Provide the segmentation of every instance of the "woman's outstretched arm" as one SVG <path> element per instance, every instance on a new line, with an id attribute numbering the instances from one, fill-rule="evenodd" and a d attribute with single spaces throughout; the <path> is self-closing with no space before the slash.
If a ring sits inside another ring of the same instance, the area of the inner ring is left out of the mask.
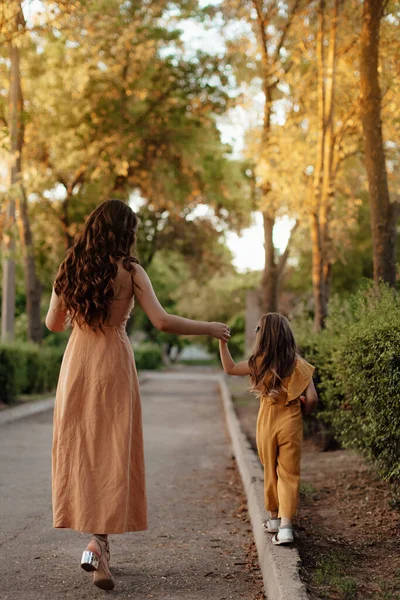
<path id="1" fill-rule="evenodd" d="M 181 335 L 208 335 L 220 339 L 228 340 L 230 337 L 229 329 L 224 323 L 198 321 L 185 318 L 167 313 L 160 303 L 155 293 L 150 280 L 145 270 L 139 265 L 135 265 L 134 286 L 135 297 L 154 326 L 160 330 L 169 333 Z"/>
<path id="2" fill-rule="evenodd" d="M 240 376 L 250 375 L 250 371 L 249 366 L 247 361 L 242 361 L 238 363 L 235 363 L 231 356 L 228 346 L 226 342 L 221 339 L 219 344 L 221 361 L 223 366 L 224 371 L 228 374 Z"/>

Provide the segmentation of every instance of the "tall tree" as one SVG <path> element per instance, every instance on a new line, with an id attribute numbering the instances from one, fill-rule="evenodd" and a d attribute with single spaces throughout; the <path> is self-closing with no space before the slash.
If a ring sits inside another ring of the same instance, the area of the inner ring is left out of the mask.
<path id="1" fill-rule="evenodd" d="M 28 340 L 35 342 L 41 342 L 43 335 L 43 328 L 40 308 L 42 291 L 42 285 L 37 275 L 35 263 L 35 250 L 28 207 L 28 203 L 24 186 L 21 183 L 18 198 L 18 205 L 20 239 L 24 260 L 24 271 L 26 302 L 26 307 L 28 319 L 28 325 L 27 334 Z"/>
<path id="2" fill-rule="evenodd" d="M 10 63 L 9 113 L 8 128 L 9 132 L 10 162 L 9 193 L 7 213 L 11 221 L 15 222 L 15 204 L 17 204 L 20 241 L 24 262 L 26 305 L 28 320 L 28 339 L 35 342 L 40 342 L 42 338 L 42 327 L 40 309 L 41 292 L 42 288 L 41 284 L 37 277 L 35 265 L 34 248 L 26 195 L 22 180 L 22 157 L 24 142 L 24 118 L 23 113 L 24 107 L 20 69 L 20 47 L 26 32 L 26 24 L 20 1 L 16 1 L 11 6 L 15 22 L 14 31 L 9 31 Z M 3 272 L 3 307 L 2 316 L 4 320 L 2 330 L 4 338 L 12 338 L 14 334 L 15 298 L 15 264 L 12 256 L 5 255 L 4 260 L 5 268 Z M 15 250 L 15 241 L 14 236 L 10 236 L 6 239 L 5 248 Z"/>
<path id="3" fill-rule="evenodd" d="M 340 0 L 334 0 L 330 20 L 329 33 L 326 37 L 326 16 L 327 8 L 325 0 L 320 0 L 318 14 L 317 55 L 318 77 L 318 142 L 316 162 L 314 174 L 314 196 L 310 219 L 310 224 L 312 248 L 312 276 L 314 295 L 314 327 L 318 330 L 323 326 L 327 313 L 328 292 L 331 273 L 331 264 L 326 254 L 329 232 L 329 217 L 334 191 L 333 173 L 334 143 L 334 100 L 337 54 L 337 34 Z"/>
<path id="4" fill-rule="evenodd" d="M 339 0 L 318 0 L 318 26 L 316 38 L 317 96 L 317 121 L 316 125 L 317 139 L 310 207 L 310 228 L 312 248 L 312 276 L 314 303 L 314 329 L 318 331 L 325 325 L 332 282 L 332 267 L 340 251 L 335 242 L 334 220 L 338 215 L 338 211 L 349 215 L 354 212 L 354 198 L 352 193 L 346 192 L 349 205 L 343 212 L 342 200 L 345 184 L 343 177 L 339 180 L 345 161 L 351 157 L 360 154 L 360 133 L 358 123 L 359 104 L 357 99 L 347 92 L 349 85 L 344 75 L 354 77 L 354 61 L 358 27 L 357 14 L 352 7 Z M 347 229 L 347 221 L 341 228 Z"/>
<path id="5" fill-rule="evenodd" d="M 280 204 L 272 199 L 272 184 L 273 174 L 269 168 L 273 154 L 274 142 L 272 134 L 275 104 L 283 96 L 282 89 L 285 85 L 288 73 L 295 63 L 294 55 L 300 47 L 292 33 L 297 16 L 305 2 L 298 0 L 279 1 L 251 0 L 244 2 L 227 0 L 223 6 L 223 12 L 226 19 L 247 22 L 252 29 L 252 38 L 248 31 L 244 30 L 243 35 L 239 38 L 236 31 L 233 39 L 227 39 L 238 79 L 247 83 L 249 79 L 260 80 L 263 97 L 261 132 L 257 152 L 253 146 L 253 158 L 257 189 L 258 207 L 263 216 L 265 261 L 261 286 L 261 299 L 263 311 L 277 311 L 280 283 L 289 253 L 291 239 L 285 252 L 281 255 L 273 244 L 273 233 L 277 218 L 281 213 Z"/>
<path id="6" fill-rule="evenodd" d="M 285 46 L 294 19 L 301 5 L 301 0 L 296 0 L 286 3 L 285 10 L 285 17 L 281 17 L 279 1 L 266 3 L 261 0 L 251 0 L 256 16 L 255 28 L 261 53 L 261 67 L 262 87 L 264 94 L 264 104 L 260 156 L 261 162 L 268 162 L 270 158 L 271 144 L 271 119 L 273 112 L 273 102 L 279 94 L 279 84 L 283 82 L 286 74 L 292 65 L 291 61 L 283 58 Z M 277 205 L 269 200 L 272 182 L 268 179 L 263 179 L 260 186 L 260 207 L 262 211 L 264 228 L 264 241 L 265 261 L 262 282 L 262 297 L 263 311 L 278 311 L 278 298 L 281 278 L 289 254 L 290 238 L 286 250 L 283 254 L 279 255 L 274 245 L 273 238 L 273 233 L 277 215 Z M 276 32 L 271 35 L 271 30 Z"/>
<path id="7" fill-rule="evenodd" d="M 164 2 L 148 5 L 113 0 L 114 12 L 99 14 L 93 4 L 64 17 L 64 29 L 56 34 L 51 30 L 39 39 L 40 61 L 35 51 L 28 68 L 31 86 L 28 91 L 30 114 L 26 137 L 33 141 L 27 145 L 26 152 L 32 175 L 31 187 L 61 229 L 64 249 L 69 247 L 83 218 L 96 204 L 110 196 L 127 200 L 133 191 L 138 191 L 154 215 L 163 215 L 157 226 L 164 226 L 165 215 L 171 215 L 171 225 L 177 226 L 179 218 L 189 216 L 198 204 L 208 205 L 214 213 L 214 223 L 227 223 L 237 230 L 248 223 L 248 184 L 241 165 L 227 157 L 231 147 L 222 144 L 214 116 L 225 111 L 228 100 L 223 60 L 201 51 L 190 57 L 182 50 L 178 32 L 167 20 L 171 4 Z M 151 250 L 160 248 L 155 243 Z M 156 228 L 158 238 L 163 237 Z M 172 242 L 177 245 L 177 235 Z"/>
<path id="8" fill-rule="evenodd" d="M 379 79 L 379 59 L 380 27 L 387 0 L 364 0 L 363 9 L 363 19 L 361 39 L 360 71 L 361 75 L 361 111 L 365 145 L 365 161 L 368 178 L 371 210 L 371 222 L 373 245 L 374 267 L 374 279 L 377 284 L 381 279 L 393 286 L 396 278 L 396 223 L 395 206 L 390 201 L 382 129 L 381 106 L 381 93 Z"/>
<path id="9" fill-rule="evenodd" d="M 8 118 L 9 140 L 8 191 L 8 193 L 4 226 L 3 231 L 3 266 L 1 331 L 2 339 L 13 339 L 14 335 L 15 307 L 15 288 L 16 284 L 15 271 L 15 191 L 20 182 L 21 172 L 22 126 L 21 116 L 22 112 L 20 85 L 20 54 L 18 46 L 12 39 L 9 43 L 9 57 L 10 61 L 9 82 Z M 8 8 L 8 25 L 17 32 L 24 24 L 21 6 L 21 0 L 16 0 Z"/>

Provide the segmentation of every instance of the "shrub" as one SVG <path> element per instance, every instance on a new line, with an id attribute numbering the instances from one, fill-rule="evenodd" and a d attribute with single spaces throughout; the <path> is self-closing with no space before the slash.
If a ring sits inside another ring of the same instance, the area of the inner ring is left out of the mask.
<path id="1" fill-rule="evenodd" d="M 62 358 L 64 352 L 62 348 L 41 348 L 35 347 L 27 352 L 26 375 L 26 381 L 22 392 L 27 394 L 34 393 L 40 393 L 52 390 L 56 387 L 59 375 Z"/>
<path id="2" fill-rule="evenodd" d="M 324 331 L 317 335 L 313 333 L 304 326 L 295 329 L 297 339 L 307 359 L 316 366 L 315 380 L 321 402 L 317 418 L 330 428 L 343 447 L 351 447 L 361 452 L 374 463 L 383 479 L 389 480 L 400 492 L 400 296 L 383 284 L 378 291 L 368 284 L 344 302 L 334 298 L 330 306 L 330 315 Z"/>
<path id="3" fill-rule="evenodd" d="M 67 344 L 71 333 L 71 329 L 69 329 L 59 332 L 51 332 L 47 330 L 43 338 L 42 347 L 46 347 L 56 348 L 61 350 L 65 350 Z"/>
<path id="4" fill-rule="evenodd" d="M 155 344 L 147 343 L 139 346 L 134 350 L 135 359 L 136 365 L 138 370 L 148 370 L 157 369 L 161 367 L 163 362 L 162 357 L 162 352 L 159 346 Z"/>
<path id="5" fill-rule="evenodd" d="M 361 451 L 365 456 L 374 461 L 382 477 L 392 482 L 400 490 L 400 356 L 399 352 L 400 334 L 400 298 L 391 290 L 382 285 L 378 295 L 373 288 L 364 288 L 351 299 L 350 311 L 342 315 L 344 327 L 336 339 L 330 367 L 330 378 L 326 377 L 322 383 L 325 402 L 325 419 L 330 422 L 343 444 Z M 332 311 L 331 320 L 336 316 Z"/>
<path id="6" fill-rule="evenodd" d="M 22 393 L 40 393 L 53 390 L 57 384 L 63 353 L 63 349 L 44 348 L 30 342 L 5 342 L 0 345 L 0 400 L 6 403 L 12 403 Z"/>
<path id="7" fill-rule="evenodd" d="M 21 344 L 17 344 L 9 342 L 3 342 L 0 346 L 0 401 L 7 403 L 12 403 L 21 392 L 25 384 L 26 378 L 26 355 L 21 348 Z"/>

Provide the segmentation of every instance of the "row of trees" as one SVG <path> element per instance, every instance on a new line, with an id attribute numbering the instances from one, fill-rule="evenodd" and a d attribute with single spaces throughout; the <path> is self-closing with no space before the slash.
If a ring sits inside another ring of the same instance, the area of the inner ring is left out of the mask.
<path id="1" fill-rule="evenodd" d="M 10 66 L 3 73 L 4 90 L 8 87 L 9 109 L 3 106 L 3 121 L 7 127 L 10 180 L 7 187 L 7 209 L 3 225 L 3 269 L 2 336 L 12 338 L 15 312 L 15 200 L 21 225 L 21 246 L 25 253 L 26 290 L 29 339 L 40 341 L 42 329 L 40 313 L 41 281 L 50 281 L 62 256 L 60 249 L 67 250 L 85 215 L 101 201 L 109 197 L 128 199 L 133 190 L 146 202 L 141 210 L 142 226 L 139 250 L 142 263 L 148 268 L 158 250 L 172 247 L 185 257 L 194 275 L 205 278 L 205 272 L 231 267 L 229 253 L 220 242 L 220 230 L 227 226 L 238 230 L 249 222 L 249 189 L 244 165 L 228 159 L 229 148 L 221 143 L 214 116 L 226 111 L 228 103 L 227 77 L 215 56 L 201 52 L 189 57 L 185 54 L 177 26 L 187 18 L 202 19 L 204 15 L 195 2 L 161 2 L 149 4 L 140 2 L 46 2 L 44 12 L 35 14 L 35 21 L 26 23 L 20 0 L 6 4 L 3 31 L 6 38 L 1 48 Z M 213 219 L 191 218 L 198 204 L 206 204 L 212 211 Z M 28 194 L 30 201 L 31 224 L 26 207 Z"/>
<path id="2" fill-rule="evenodd" d="M 239 231 L 250 222 L 251 211 L 262 211 L 265 237 L 265 266 L 260 285 L 263 310 L 277 310 L 290 252 L 295 253 L 301 274 L 310 250 L 315 330 L 324 326 L 335 267 L 355 241 L 365 216 L 364 192 L 368 181 L 374 260 L 374 278 L 394 285 L 396 274 L 396 207 L 399 73 L 397 63 L 399 17 L 397 3 L 383 0 L 245 0 L 225 0 L 201 9 L 195 0 L 149 3 L 117 0 L 43 1 L 41 12 L 30 10 L 30 2 L 1 2 L 0 118 L 4 124 L 2 154 L 9 157 L 9 175 L 2 201 L 2 338 L 13 337 L 15 306 L 15 259 L 24 259 L 25 291 L 29 338 L 40 342 L 42 331 L 40 308 L 43 283 L 47 289 L 61 259 L 86 215 L 101 201 L 112 196 L 127 200 L 133 193 L 142 199 L 139 252 L 142 263 L 149 269 L 158 255 L 156 272 L 166 260 L 176 262 L 176 280 L 184 284 L 189 300 L 177 290 L 173 296 L 183 310 L 201 318 L 199 301 L 215 294 L 219 284 L 242 289 L 257 285 L 256 278 L 238 278 L 231 265 L 231 256 L 223 242 L 223 232 L 228 228 Z M 232 159 L 229 146 L 222 144 L 215 120 L 239 105 L 260 116 L 246 134 L 245 155 L 241 161 Z M 187 52 L 180 33 L 189 21 L 221 30 L 226 52 Z M 279 254 L 272 241 L 276 220 L 286 214 L 295 222 L 287 249 Z M 228 315 L 229 293 L 221 296 L 221 318 Z M 16 246 L 15 214 L 18 218 L 20 244 Z M 198 217 L 198 207 L 209 207 L 206 216 Z M 261 111 L 251 99 L 262 97 Z M 239 304 L 243 308 L 243 293 L 239 292 Z"/>
<path id="3" fill-rule="evenodd" d="M 222 7 L 224 18 L 232 22 L 240 18 L 249 24 L 241 36 L 228 34 L 231 56 L 238 80 L 248 85 L 253 95 L 255 86 L 263 91 L 263 110 L 248 145 L 248 159 L 253 161 L 257 184 L 258 206 L 263 215 L 265 238 L 265 265 L 262 283 L 263 310 L 277 310 L 281 279 L 295 231 L 308 225 L 312 252 L 312 276 L 314 303 L 314 325 L 317 330 L 324 326 L 332 281 L 332 268 L 349 238 L 359 202 L 355 193 L 363 187 L 366 173 L 368 177 L 374 259 L 374 278 L 394 285 L 396 278 L 396 203 L 390 200 L 385 154 L 390 147 L 395 158 L 398 147 L 397 94 L 399 82 L 395 56 L 399 48 L 399 22 L 398 5 L 384 0 L 345 1 L 339 0 L 318 0 L 314 2 L 249 0 L 245 2 L 225 2 Z M 282 214 L 291 216 L 296 222 L 286 252 L 279 254 L 272 243 L 275 222 Z M 386 149 L 382 129 L 382 110 L 385 117 Z M 393 175 L 393 196 L 397 181 Z M 383 104 L 380 81 L 384 90 Z M 379 41 L 382 26 L 383 42 Z"/>

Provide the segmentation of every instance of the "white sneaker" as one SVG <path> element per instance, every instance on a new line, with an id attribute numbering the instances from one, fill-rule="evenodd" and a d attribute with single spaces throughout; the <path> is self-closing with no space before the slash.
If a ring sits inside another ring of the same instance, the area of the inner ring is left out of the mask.
<path id="1" fill-rule="evenodd" d="M 281 522 L 281 518 L 268 518 L 263 524 L 263 529 L 270 533 L 275 533 L 279 531 L 279 527 Z"/>
<path id="2" fill-rule="evenodd" d="M 294 539 L 293 538 L 293 529 L 291 525 L 285 525 L 281 527 L 279 527 L 278 533 L 274 535 L 272 539 L 272 543 L 275 545 L 288 544 L 293 543 Z"/>

